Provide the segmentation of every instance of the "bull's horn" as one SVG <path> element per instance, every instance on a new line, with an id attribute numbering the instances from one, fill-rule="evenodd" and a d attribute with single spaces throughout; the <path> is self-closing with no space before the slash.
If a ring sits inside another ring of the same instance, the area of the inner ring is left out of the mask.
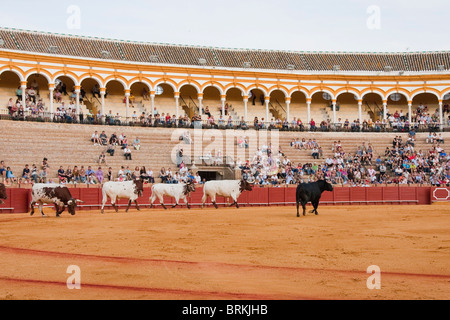
<path id="1" fill-rule="evenodd" d="M 84 201 L 77 199 L 76 198 L 76 202 L 79 203 L 86 203 Z"/>

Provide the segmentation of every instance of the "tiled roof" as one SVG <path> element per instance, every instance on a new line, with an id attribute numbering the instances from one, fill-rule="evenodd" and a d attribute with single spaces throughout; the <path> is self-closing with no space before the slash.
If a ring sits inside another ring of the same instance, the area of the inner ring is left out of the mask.
<path id="1" fill-rule="evenodd" d="M 393 71 L 417 72 L 428 71 L 450 70 L 450 51 L 434 52 L 366 53 L 340 52 L 336 53 L 328 52 L 301 52 L 219 48 L 136 42 L 57 34 L 4 28 L 0 28 L 0 50 L 4 49 L 54 55 L 144 63 L 170 64 L 174 65 L 234 68 L 245 68 L 268 70 L 334 71 L 336 67 L 341 71 L 358 71 L 379 72 L 384 71 L 388 67 Z"/>

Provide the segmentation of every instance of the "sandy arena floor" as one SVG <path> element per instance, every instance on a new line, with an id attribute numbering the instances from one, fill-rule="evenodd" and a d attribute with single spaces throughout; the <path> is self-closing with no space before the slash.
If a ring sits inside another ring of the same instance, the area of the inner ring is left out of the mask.
<path id="1" fill-rule="evenodd" d="M 33 218 L 28 215 L 0 215 L 0 299 L 110 299 L 251 300 L 344 299 L 450 299 L 450 205 L 427 206 L 319 207 L 319 216 L 309 215 L 297 219 L 295 207 L 204 209 L 147 210 L 115 213 L 79 212 L 73 217 L 66 212 L 57 220 L 52 209 L 45 209 L 50 218 L 43 219 L 38 212 Z M 372 264 L 381 268 L 381 290 L 368 290 L 366 283 L 370 275 L 365 272 Z M 65 284 L 69 276 L 67 269 L 72 264 L 81 269 L 81 290 L 69 290 Z"/>

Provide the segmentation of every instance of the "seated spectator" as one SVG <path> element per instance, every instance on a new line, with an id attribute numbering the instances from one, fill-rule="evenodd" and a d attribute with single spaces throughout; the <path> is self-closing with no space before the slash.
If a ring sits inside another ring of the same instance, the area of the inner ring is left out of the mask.
<path id="1" fill-rule="evenodd" d="M 91 142 L 95 143 L 94 144 L 94 146 L 97 146 L 101 144 L 100 141 L 99 136 L 97 131 L 96 131 L 92 134 L 91 138 Z"/>
<path id="2" fill-rule="evenodd" d="M 120 170 L 118 172 L 118 181 L 121 182 L 125 181 L 126 179 L 126 175 L 124 166 L 122 166 Z"/>
<path id="3" fill-rule="evenodd" d="M 114 144 L 110 143 L 108 146 L 107 151 L 106 151 L 111 157 L 114 156 L 115 152 L 115 148 Z"/>
<path id="4" fill-rule="evenodd" d="M 137 137 L 136 137 L 133 143 L 133 148 L 134 146 L 135 150 L 139 151 L 141 146 L 140 143 L 140 139 Z"/>
<path id="5" fill-rule="evenodd" d="M 202 182 L 202 180 L 198 172 L 197 172 L 195 176 L 194 180 L 196 184 L 201 184 Z"/>
<path id="6" fill-rule="evenodd" d="M 163 168 L 165 167 L 161 168 L 159 177 L 162 181 L 160 182 L 165 183 L 167 179 L 167 174 L 165 168 Z"/>
<path id="7" fill-rule="evenodd" d="M 313 147 L 312 152 L 313 159 L 319 159 L 319 151 L 317 147 Z"/>
<path id="8" fill-rule="evenodd" d="M 426 143 L 433 144 L 434 142 L 434 136 L 432 132 L 429 132 L 429 133 L 426 139 Z"/>
<path id="9" fill-rule="evenodd" d="M 33 87 L 32 87 L 28 89 L 28 98 L 32 101 L 34 102 L 32 103 L 36 103 L 36 92 Z"/>
<path id="10" fill-rule="evenodd" d="M 54 98 L 54 102 L 59 103 L 63 102 L 62 101 L 62 95 L 60 91 L 59 90 L 55 90 L 53 100 Z"/>
<path id="11" fill-rule="evenodd" d="M 208 116 L 208 118 L 210 118 L 213 116 L 211 114 L 208 106 L 206 106 L 206 108 L 204 110 L 204 114 Z"/>
<path id="12" fill-rule="evenodd" d="M 130 160 L 130 161 L 132 160 L 132 156 L 131 151 L 128 147 L 125 147 L 123 153 L 124 151 L 125 160 Z"/>
<path id="13" fill-rule="evenodd" d="M 106 146 L 108 142 L 108 138 L 105 132 L 106 131 L 102 131 L 102 132 L 99 137 L 101 144 L 101 145 Z"/>
<path id="14" fill-rule="evenodd" d="M 121 144 L 123 148 L 127 148 L 128 146 L 128 140 L 126 136 L 123 136 L 122 142 Z"/>
<path id="15" fill-rule="evenodd" d="M 85 171 L 84 166 L 81 166 L 79 172 L 79 182 L 82 183 L 86 183 L 86 169 Z"/>
<path id="16" fill-rule="evenodd" d="M 247 130 L 249 129 L 248 125 L 244 119 L 244 117 L 241 117 L 240 126 L 241 129 L 243 130 Z"/>
<path id="17" fill-rule="evenodd" d="M 31 169 L 30 171 L 29 166 L 30 165 L 26 164 L 23 170 L 22 177 L 24 179 L 30 179 L 31 177 Z"/>
<path id="18" fill-rule="evenodd" d="M 121 146 L 123 146 L 123 140 L 125 139 L 125 135 L 123 133 L 119 135 L 118 138 L 118 144 Z"/>
<path id="19" fill-rule="evenodd" d="M 7 167 L 6 170 L 6 179 L 12 183 L 17 183 L 17 179 L 13 173 L 10 167 Z"/>
<path id="20" fill-rule="evenodd" d="M 88 175 L 87 173 L 86 184 L 97 184 L 97 179 L 94 171 L 92 169 Z"/>
<path id="21" fill-rule="evenodd" d="M 116 134 L 117 133 L 113 133 L 110 138 L 109 141 L 110 144 L 117 145 L 119 144 L 119 140 Z"/>
<path id="22" fill-rule="evenodd" d="M 145 166 L 144 166 L 140 168 L 139 173 L 139 178 L 145 182 L 148 182 L 147 170 L 146 170 Z"/>
<path id="23" fill-rule="evenodd" d="M 154 184 L 155 182 L 153 171 L 150 169 L 149 168 L 146 172 L 147 178 L 149 183 L 150 183 Z"/>
<path id="24" fill-rule="evenodd" d="M 43 167 L 39 175 L 39 179 L 40 183 L 47 183 L 48 175 L 48 169 L 45 167 Z"/>
<path id="25" fill-rule="evenodd" d="M 73 183 L 78 184 L 76 183 L 80 183 L 80 172 L 78 168 L 78 166 L 74 166 L 74 168 L 72 172 L 72 177 Z"/>
<path id="26" fill-rule="evenodd" d="M 439 133 L 439 134 L 436 138 L 436 142 L 442 144 L 444 144 L 444 139 L 441 133 Z"/>
<path id="27" fill-rule="evenodd" d="M 100 164 L 105 163 L 103 164 L 107 165 L 106 161 L 106 157 L 105 152 L 102 152 L 99 157 L 98 162 Z"/>
<path id="28" fill-rule="evenodd" d="M 310 125 L 310 130 L 312 131 L 316 131 L 317 127 L 316 129 L 316 124 L 314 120 L 312 119 L 311 118 Z"/>
<path id="29" fill-rule="evenodd" d="M 60 166 L 59 170 L 57 172 L 59 180 L 59 183 L 66 183 L 65 171 L 64 170 L 62 166 Z"/>
<path id="30" fill-rule="evenodd" d="M 103 172 L 101 167 L 99 167 L 95 174 L 95 176 L 97 180 L 100 183 L 98 184 L 103 184 L 104 176 Z"/>
<path id="31" fill-rule="evenodd" d="M 37 168 L 35 164 L 33 164 L 32 167 L 30 176 L 34 183 L 38 183 L 39 179 L 38 181 L 38 173 Z"/>
<path id="32" fill-rule="evenodd" d="M 113 171 L 111 167 L 109 167 L 106 177 L 107 177 L 108 181 L 114 181 L 113 175 Z"/>
<path id="33" fill-rule="evenodd" d="M 88 166 L 88 169 L 86 171 L 86 176 L 87 180 L 89 178 L 92 180 L 90 177 L 93 176 L 95 176 L 95 171 L 90 167 L 92 166 Z"/>
<path id="34" fill-rule="evenodd" d="M 69 167 L 68 167 L 65 173 L 66 181 L 66 183 L 71 183 L 73 178 L 73 172 L 71 168 Z"/>

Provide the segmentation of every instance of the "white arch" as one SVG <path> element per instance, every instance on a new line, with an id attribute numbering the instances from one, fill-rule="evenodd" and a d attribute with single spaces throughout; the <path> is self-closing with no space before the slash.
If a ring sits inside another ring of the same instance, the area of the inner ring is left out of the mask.
<path id="1" fill-rule="evenodd" d="M 380 92 L 376 90 L 372 90 L 374 91 L 368 91 L 363 94 L 362 95 L 360 98 L 362 100 L 364 100 L 364 97 L 370 94 L 374 94 L 378 95 L 381 99 L 383 101 L 387 99 L 387 97 L 385 97 L 385 95 Z"/>
<path id="2" fill-rule="evenodd" d="M 386 98 L 387 101 L 391 95 L 395 94 L 399 94 L 403 96 L 405 98 L 406 98 L 407 101 L 409 101 L 409 96 L 407 95 L 403 92 L 399 91 L 400 92 L 391 92 Z"/>
<path id="3" fill-rule="evenodd" d="M 22 83 L 23 80 L 24 82 L 25 80 L 25 79 L 22 74 L 18 71 L 14 69 L 5 69 L 1 71 L 0 70 L 0 75 L 4 73 L 5 72 L 11 72 L 17 75 Z"/>
<path id="4" fill-rule="evenodd" d="M 445 95 L 450 94 L 450 88 L 449 90 L 444 92 L 442 95 L 441 99 L 439 100 L 444 100 Z"/>
<path id="5" fill-rule="evenodd" d="M 118 78 L 112 78 L 108 80 L 107 80 L 104 85 L 105 89 L 107 85 L 107 84 L 113 81 L 116 81 L 122 84 L 124 88 L 124 90 L 129 90 L 130 88 L 129 89 L 127 85 L 122 79 Z"/>
<path id="6" fill-rule="evenodd" d="M 48 82 L 48 84 L 50 84 L 54 83 L 50 77 L 45 73 L 33 71 L 31 72 L 30 72 L 25 75 L 25 79 L 27 79 L 24 81 L 28 81 L 28 78 L 31 76 L 36 74 L 37 75 L 45 77 Z"/>
<path id="7" fill-rule="evenodd" d="M 334 100 L 335 100 L 334 94 L 330 91 L 326 89 L 318 89 L 316 90 L 312 92 L 311 92 L 310 96 L 311 100 L 315 94 L 321 92 L 330 94 L 330 95 L 333 101 Z"/>
<path id="8" fill-rule="evenodd" d="M 268 94 L 269 96 L 275 91 L 279 91 L 284 93 L 285 97 L 289 97 L 289 94 L 285 89 L 281 88 L 275 88 L 271 90 L 270 90 Z"/>
<path id="9" fill-rule="evenodd" d="M 237 90 L 241 91 L 243 97 L 246 94 L 245 89 L 244 91 L 241 87 L 237 86 L 232 86 L 226 89 L 224 94 L 226 95 L 228 92 L 229 91 L 232 89 L 239 89 Z"/>
<path id="10" fill-rule="evenodd" d="M 421 94 L 430 94 L 434 95 L 437 99 L 439 102 L 440 98 L 439 95 L 432 91 L 424 92 L 426 91 L 420 91 L 422 92 L 417 92 L 411 96 L 411 100 L 409 101 L 413 101 L 413 99 L 417 96 Z"/>
<path id="11" fill-rule="evenodd" d="M 219 92 L 221 96 L 225 94 L 224 93 L 223 89 L 218 86 L 214 84 L 210 84 L 210 85 L 205 86 L 202 91 L 201 93 L 205 94 L 204 93 L 205 89 L 210 88 L 208 87 L 213 87 L 217 89 L 218 89 Z"/>
<path id="12" fill-rule="evenodd" d="M 352 94 L 357 97 L 357 100 L 362 100 L 362 98 L 359 93 L 355 91 L 350 89 L 351 90 L 345 91 L 341 91 L 341 92 L 337 94 L 335 99 L 337 100 L 339 97 L 340 96 L 344 94 L 348 93 Z"/>
<path id="13" fill-rule="evenodd" d="M 88 75 L 84 76 L 84 77 L 80 79 L 79 85 L 81 85 L 84 80 L 91 79 L 96 81 L 101 88 L 107 87 L 105 86 L 107 85 L 103 85 L 103 80 L 95 76 L 91 76 Z"/>
<path id="14" fill-rule="evenodd" d="M 297 92 L 298 92 L 302 93 L 305 97 L 306 100 L 311 99 L 311 97 L 307 91 L 303 89 L 294 89 L 296 90 L 292 91 L 290 95 L 288 96 L 292 99 L 293 94 Z"/>
<path id="15" fill-rule="evenodd" d="M 165 84 L 169 86 L 173 89 L 174 92 L 179 92 L 177 91 L 178 89 L 172 82 L 168 81 L 159 81 L 154 84 L 154 89 L 156 90 L 157 87 L 163 84 Z"/>
<path id="16" fill-rule="evenodd" d="M 56 83 L 56 80 L 61 77 L 65 77 L 69 78 L 73 81 L 75 86 L 79 86 L 81 84 L 79 84 L 77 79 L 71 75 L 69 74 L 61 74 L 57 76 L 53 76 L 52 83 Z"/>
<path id="17" fill-rule="evenodd" d="M 247 91 L 247 95 L 250 95 L 251 91 L 254 90 L 259 90 L 263 92 L 264 96 L 268 96 L 268 93 L 264 88 L 254 86 L 250 87 Z"/>
<path id="18" fill-rule="evenodd" d="M 146 85 L 148 87 L 149 91 L 152 91 L 153 89 L 152 85 L 146 80 L 145 79 L 141 80 L 137 79 L 135 81 L 131 82 L 129 86 L 131 90 L 131 88 L 132 86 L 137 83 L 141 83 Z"/>
<path id="19" fill-rule="evenodd" d="M 197 92 L 197 93 L 201 93 L 202 92 L 199 86 L 198 86 L 194 83 L 191 82 L 191 83 L 186 82 L 184 83 L 180 85 L 180 84 L 179 82 L 177 91 L 180 92 L 181 92 L 181 89 L 186 86 L 191 86 L 195 88 Z"/>

